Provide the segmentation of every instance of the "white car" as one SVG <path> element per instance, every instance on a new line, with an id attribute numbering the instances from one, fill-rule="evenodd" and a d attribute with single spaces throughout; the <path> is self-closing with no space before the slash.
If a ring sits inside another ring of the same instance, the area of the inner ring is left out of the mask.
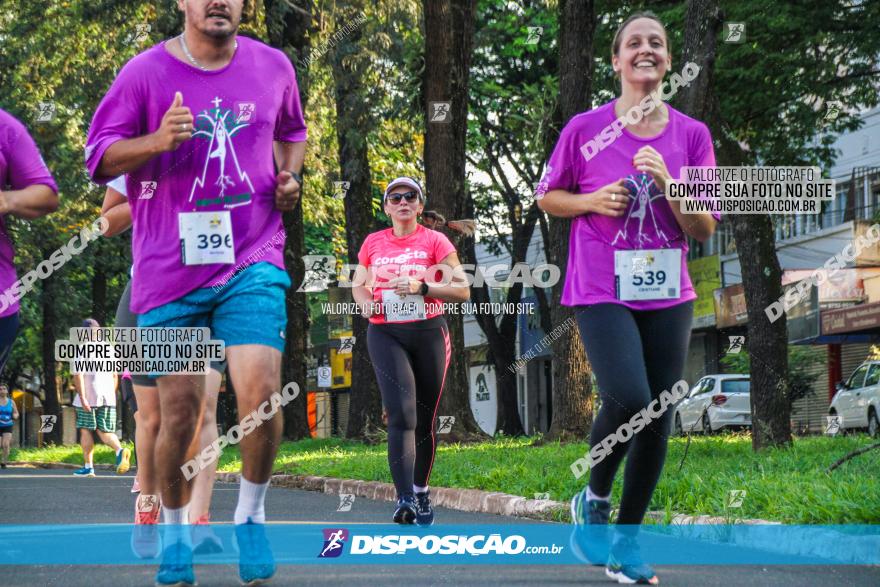
<path id="1" fill-rule="evenodd" d="M 857 368 L 846 383 L 838 383 L 836 393 L 829 406 L 829 416 L 840 416 L 838 423 L 841 429 L 867 429 L 869 434 L 876 437 L 880 434 L 880 361 L 868 361 Z"/>
<path id="2" fill-rule="evenodd" d="M 694 431 L 707 433 L 716 431 L 726 427 L 751 427 L 750 379 L 748 375 L 738 374 L 716 374 L 706 376 L 699 380 L 684 399 L 676 406 L 673 418 L 673 433 L 679 435 Z"/>

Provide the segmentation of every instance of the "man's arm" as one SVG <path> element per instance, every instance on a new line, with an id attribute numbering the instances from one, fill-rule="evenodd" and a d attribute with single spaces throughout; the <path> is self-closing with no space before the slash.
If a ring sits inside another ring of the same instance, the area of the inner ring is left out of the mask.
<path id="1" fill-rule="evenodd" d="M 8 214 L 29 220 L 39 218 L 53 212 L 58 208 L 59 202 L 58 196 L 50 186 L 42 184 L 34 184 L 20 190 L 0 191 L 0 214 Z"/>
<path id="2" fill-rule="evenodd" d="M 79 373 L 75 373 L 73 378 L 74 386 L 80 399 L 83 409 L 87 411 L 91 411 L 91 407 L 88 402 L 85 396 L 84 383 L 83 374 Z"/>
<path id="3" fill-rule="evenodd" d="M 171 105 L 164 115 L 159 128 L 153 133 L 135 138 L 116 141 L 105 150 L 98 168 L 98 175 L 106 177 L 114 177 L 135 171 L 157 155 L 177 149 L 180 144 L 192 137 L 193 117 L 189 108 L 184 106 L 182 94 L 177 92 Z"/>
<path id="4" fill-rule="evenodd" d="M 294 142 L 290 142 L 274 141 L 273 146 L 276 164 L 279 171 L 293 171 L 301 175 L 303 166 L 306 147 L 306 141 Z"/>
<path id="5" fill-rule="evenodd" d="M 273 147 L 276 165 L 279 172 L 276 178 L 276 207 L 282 211 L 292 210 L 296 205 L 300 196 L 301 184 L 291 175 L 291 171 L 297 174 L 301 173 L 304 161 L 306 141 L 290 142 L 274 141 Z"/>

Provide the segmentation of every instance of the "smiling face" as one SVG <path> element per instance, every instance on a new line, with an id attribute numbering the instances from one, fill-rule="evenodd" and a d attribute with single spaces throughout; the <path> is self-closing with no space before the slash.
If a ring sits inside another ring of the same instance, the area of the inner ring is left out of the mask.
<path id="1" fill-rule="evenodd" d="M 194 29 L 207 36 L 218 39 L 225 39 L 235 34 L 240 26 L 243 4 L 243 0 L 178 0 L 178 6 L 185 14 L 186 26 Z"/>
<path id="2" fill-rule="evenodd" d="M 405 198 L 401 198 L 400 203 L 395 203 L 385 198 L 384 205 L 384 211 L 395 223 L 400 222 L 407 222 L 417 218 L 424 208 L 424 204 L 417 198 L 411 202 L 407 202 Z M 415 191 L 411 187 L 404 185 L 399 185 L 392 189 L 389 195 L 394 194 L 402 194 Z"/>
<path id="3" fill-rule="evenodd" d="M 619 74 L 623 84 L 643 86 L 655 86 L 661 83 L 665 74 L 671 68 L 671 59 L 666 32 L 659 22 L 651 18 L 644 17 L 632 20 L 620 31 L 616 39 L 617 44 L 613 49 L 612 64 L 615 72 Z"/>

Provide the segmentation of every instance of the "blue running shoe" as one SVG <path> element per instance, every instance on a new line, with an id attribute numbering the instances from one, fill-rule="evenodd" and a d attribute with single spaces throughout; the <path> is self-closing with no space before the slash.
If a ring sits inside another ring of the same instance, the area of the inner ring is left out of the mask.
<path id="1" fill-rule="evenodd" d="M 659 580 L 651 567 L 643 561 L 638 544 L 634 537 L 627 537 L 617 536 L 614 540 L 606 567 L 606 575 L 621 584 L 635 584 L 658 585 Z"/>
<path id="2" fill-rule="evenodd" d="M 81 477 L 94 477 L 96 476 L 93 468 L 84 466 L 73 473 L 74 476 Z"/>
<path id="3" fill-rule="evenodd" d="M 430 499 L 430 492 L 429 490 L 422 493 L 418 492 L 415 494 L 416 502 L 416 524 L 420 526 L 431 526 L 434 521 L 434 513 Z"/>
<path id="4" fill-rule="evenodd" d="M 156 586 L 161 587 L 173 586 L 177 587 L 194 586 L 196 582 L 192 562 L 193 556 L 191 548 L 179 541 L 175 541 L 163 550 L 162 562 L 156 577 Z"/>
<path id="5" fill-rule="evenodd" d="M 393 515 L 393 522 L 399 524 L 412 524 L 415 522 L 417 514 L 417 507 L 415 499 L 413 495 L 409 494 L 398 498 L 397 507 Z"/>
<path id="6" fill-rule="evenodd" d="M 610 502 L 605 500 L 587 500 L 585 489 L 575 495 L 571 501 L 571 515 L 574 528 L 571 533 L 570 544 L 573 553 L 581 560 L 590 564 L 600 566 L 608 562 L 609 550 L 608 526 L 611 509 Z"/>
<path id="7" fill-rule="evenodd" d="M 247 523 L 235 525 L 235 533 L 236 541 L 239 552 L 239 573 L 241 581 L 244 585 L 259 585 L 265 583 L 275 574 L 276 566 L 265 532 L 265 524 L 253 523 L 249 517 Z"/>

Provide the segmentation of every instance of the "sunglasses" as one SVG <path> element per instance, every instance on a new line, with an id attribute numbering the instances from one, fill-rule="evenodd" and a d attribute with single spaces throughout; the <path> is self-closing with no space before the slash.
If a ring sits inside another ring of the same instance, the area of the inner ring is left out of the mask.
<path id="1" fill-rule="evenodd" d="M 395 193 L 387 195 L 385 199 L 390 202 L 394 204 L 399 204 L 403 198 L 407 203 L 411 203 L 419 199 L 419 195 L 417 191 L 410 191 L 403 193 Z"/>

